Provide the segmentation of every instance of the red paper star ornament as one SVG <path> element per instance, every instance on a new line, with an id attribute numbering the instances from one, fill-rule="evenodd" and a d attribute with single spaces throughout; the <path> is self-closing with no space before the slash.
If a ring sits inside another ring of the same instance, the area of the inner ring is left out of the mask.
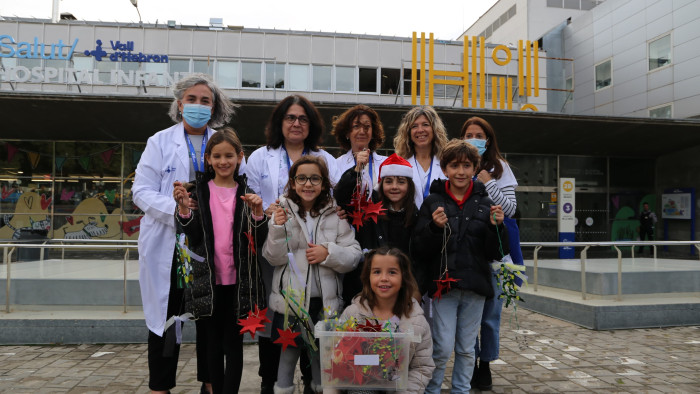
<path id="1" fill-rule="evenodd" d="M 257 304 L 256 304 L 254 308 L 255 309 L 248 312 L 249 317 L 256 317 L 261 320 L 260 321 L 261 324 L 270 323 L 272 321 L 268 319 L 266 315 L 268 310 L 268 308 L 264 308 L 263 310 L 260 310 Z"/>
<path id="2" fill-rule="evenodd" d="M 240 334 L 245 335 L 246 331 L 250 333 L 252 339 L 254 339 L 256 331 L 260 331 L 264 330 L 264 326 L 261 322 L 261 319 L 258 317 L 249 315 L 247 318 L 238 320 L 238 324 L 242 326 L 241 331 L 240 329 Z"/>
<path id="3" fill-rule="evenodd" d="M 368 319 L 366 319 L 364 324 L 358 324 L 358 327 L 359 331 L 370 332 L 380 332 L 381 330 L 381 326 L 382 325 L 377 322 L 372 322 Z"/>
<path id="4" fill-rule="evenodd" d="M 250 231 L 246 231 L 248 232 L 244 232 L 244 234 L 248 240 L 248 246 L 253 255 L 256 255 L 257 253 L 255 247 L 255 243 L 252 235 Z"/>
<path id="5" fill-rule="evenodd" d="M 378 217 L 386 214 L 386 209 L 382 207 L 382 201 L 376 203 L 368 202 L 365 207 L 364 211 L 366 219 L 370 219 L 377 223 Z"/>
<path id="6" fill-rule="evenodd" d="M 362 221 L 363 215 L 361 209 L 357 209 L 350 214 L 349 215 L 352 219 L 351 225 L 356 227 L 356 228 L 359 232 L 359 228 L 363 225 L 363 219 Z"/>
<path id="7" fill-rule="evenodd" d="M 295 342 L 295 338 L 301 334 L 300 332 L 292 332 L 290 327 L 284 330 L 278 329 L 279 334 L 279 338 L 272 343 L 282 344 L 282 350 L 285 351 L 288 346 L 292 346 L 297 347 Z"/>

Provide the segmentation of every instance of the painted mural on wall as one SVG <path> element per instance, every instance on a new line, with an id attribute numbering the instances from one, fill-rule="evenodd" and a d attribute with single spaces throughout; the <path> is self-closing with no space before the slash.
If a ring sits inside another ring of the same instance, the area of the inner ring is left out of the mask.
<path id="1" fill-rule="evenodd" d="M 40 194 L 34 191 L 28 192 L 22 192 L 17 188 L 3 188 L 2 202 L 14 202 L 14 212 L 0 215 L 0 239 L 22 239 L 22 235 L 27 232 L 36 234 L 51 235 L 55 238 L 76 239 L 138 239 L 141 218 L 140 212 L 128 213 L 123 216 L 121 208 L 115 208 L 110 211 L 107 207 L 117 205 L 118 196 L 115 191 L 106 191 L 78 202 L 70 215 L 54 215 L 54 220 L 61 224 L 52 233 L 51 206 L 53 199 L 49 194 Z M 65 202 L 67 196 L 75 194 L 64 190 L 59 194 Z"/>
<path id="2" fill-rule="evenodd" d="M 2 214 L 2 227 L 0 227 L 0 239 L 21 239 L 22 232 L 41 231 L 50 231 L 51 227 L 50 212 L 49 208 L 53 198 L 34 192 L 21 193 L 16 190 L 6 196 L 3 196 L 3 200 L 16 200 L 14 214 Z M 9 191 L 5 188 L 5 192 Z"/>

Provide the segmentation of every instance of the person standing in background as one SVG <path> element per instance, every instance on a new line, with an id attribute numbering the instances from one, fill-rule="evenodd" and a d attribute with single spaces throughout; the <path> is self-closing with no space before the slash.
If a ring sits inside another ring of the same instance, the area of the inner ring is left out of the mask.
<path id="1" fill-rule="evenodd" d="M 640 223 L 640 227 L 639 231 L 640 235 L 640 240 L 643 241 L 647 240 L 652 242 L 654 239 L 654 233 L 655 225 L 657 222 L 657 217 L 654 212 L 650 211 L 649 203 L 645 202 L 643 204 L 643 209 L 639 217 Z M 644 246 L 640 246 L 638 253 L 640 253 L 644 250 Z M 653 247 L 649 246 L 649 252 L 651 253 Z"/>

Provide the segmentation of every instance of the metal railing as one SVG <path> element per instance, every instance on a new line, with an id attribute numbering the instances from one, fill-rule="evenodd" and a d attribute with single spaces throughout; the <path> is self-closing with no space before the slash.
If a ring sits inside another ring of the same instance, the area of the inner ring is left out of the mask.
<path id="1" fill-rule="evenodd" d="M 661 245 L 668 246 L 694 246 L 699 251 L 698 255 L 700 259 L 700 241 L 607 241 L 605 242 L 521 242 L 521 248 L 526 247 L 534 247 L 533 264 L 533 278 L 532 283 L 534 292 L 538 292 L 538 251 L 544 247 L 583 247 L 580 257 L 581 266 L 581 296 L 583 300 L 587 300 L 586 285 L 586 264 L 587 252 L 590 247 L 613 247 L 617 252 L 617 290 L 616 301 L 622 301 L 622 251 L 619 247 L 630 247 L 631 253 L 631 258 L 634 258 L 634 250 L 636 246 L 651 246 L 653 249 L 653 257 L 655 262 L 657 258 L 657 246 Z"/>
<path id="2" fill-rule="evenodd" d="M 45 249 L 61 249 L 61 260 L 64 261 L 66 249 L 73 250 L 99 249 L 104 250 L 124 250 L 123 261 L 123 312 L 127 313 L 127 262 L 129 259 L 129 251 L 138 247 L 138 240 L 108 240 L 92 239 L 86 240 L 64 239 L 48 239 L 38 243 L 35 241 L 0 241 L 0 248 L 3 248 L 3 261 L 6 267 L 6 295 L 5 312 L 10 314 L 11 310 L 10 305 L 12 256 L 15 250 L 23 248 L 40 248 L 40 261 L 44 262 Z"/>

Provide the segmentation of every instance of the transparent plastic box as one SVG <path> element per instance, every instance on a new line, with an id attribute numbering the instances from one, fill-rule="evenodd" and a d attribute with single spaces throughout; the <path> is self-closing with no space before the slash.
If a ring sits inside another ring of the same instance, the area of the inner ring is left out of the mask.
<path id="1" fill-rule="evenodd" d="M 321 380 L 323 388 L 377 390 L 405 390 L 407 386 L 409 359 L 411 343 L 421 341 L 420 335 L 414 335 L 412 329 L 407 332 L 370 332 L 336 331 L 337 322 L 329 321 L 319 321 L 315 327 L 315 336 L 319 341 Z"/>

